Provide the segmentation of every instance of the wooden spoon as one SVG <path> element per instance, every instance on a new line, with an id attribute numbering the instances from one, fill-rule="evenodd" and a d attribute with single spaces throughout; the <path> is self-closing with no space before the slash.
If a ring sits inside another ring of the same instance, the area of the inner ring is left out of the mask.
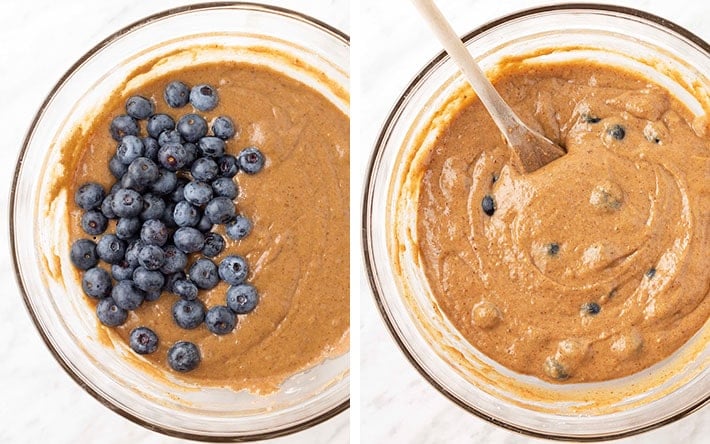
<path id="1" fill-rule="evenodd" d="M 504 136 L 513 154 L 512 158 L 514 166 L 523 173 L 529 173 L 534 171 L 565 154 L 565 150 L 542 135 L 526 126 L 502 98 L 477 64 L 464 45 L 432 0 L 411 0 L 437 37 L 443 45 L 446 51 L 462 71 Z"/>

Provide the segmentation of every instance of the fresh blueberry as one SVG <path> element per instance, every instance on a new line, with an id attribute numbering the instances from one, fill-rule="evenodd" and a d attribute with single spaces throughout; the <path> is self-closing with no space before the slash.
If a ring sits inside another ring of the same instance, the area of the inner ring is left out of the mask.
<path id="1" fill-rule="evenodd" d="M 108 194 L 113 195 L 115 195 L 118 190 L 122 189 L 121 184 L 117 182 L 112 185 Z M 126 167 L 127 169 L 127 166 Z"/>
<path id="2" fill-rule="evenodd" d="M 81 225 L 83 230 L 88 234 L 94 236 L 98 235 L 102 233 L 106 230 L 108 223 L 108 219 L 100 211 L 96 210 L 92 210 L 83 214 L 81 221 Z"/>
<path id="3" fill-rule="evenodd" d="M 167 358 L 169 366 L 174 370 L 180 372 L 188 372 L 193 370 L 199 366 L 201 359 L 198 347 L 193 343 L 185 341 L 179 341 L 172 346 L 168 351 Z"/>
<path id="4" fill-rule="evenodd" d="M 158 178 L 151 186 L 152 192 L 158 195 L 166 195 L 172 193 L 175 189 L 177 185 L 178 181 L 176 173 L 160 167 Z"/>
<path id="5" fill-rule="evenodd" d="M 124 240 L 130 240 L 136 237 L 140 231 L 141 227 L 141 222 L 139 218 L 135 217 L 127 218 L 129 217 L 119 218 L 115 228 L 115 233 L 118 238 Z"/>
<path id="6" fill-rule="evenodd" d="M 225 116 L 220 116 L 215 118 L 212 124 L 212 133 L 217 137 L 221 139 L 226 140 L 231 138 L 236 134 L 235 126 L 233 122 L 229 117 Z"/>
<path id="7" fill-rule="evenodd" d="M 155 114 L 149 118 L 146 127 L 149 136 L 157 140 L 162 132 L 165 131 L 171 130 L 175 128 L 175 123 L 173 119 L 169 115 L 163 114 Z"/>
<path id="8" fill-rule="evenodd" d="M 176 127 L 180 134 L 184 139 L 185 141 L 195 143 L 207 134 L 208 128 L 207 123 L 204 118 L 196 114 L 191 113 L 183 116 L 178 120 Z"/>
<path id="9" fill-rule="evenodd" d="M 231 286 L 227 291 L 226 302 L 228 307 L 237 314 L 246 314 L 254 310 L 259 301 L 259 297 L 256 288 L 249 284 L 239 284 L 241 285 Z"/>
<path id="10" fill-rule="evenodd" d="M 129 339 L 129 345 L 133 351 L 139 354 L 149 354 L 154 352 L 157 350 L 159 341 L 156 333 L 148 327 L 137 327 L 130 332 Z"/>
<path id="11" fill-rule="evenodd" d="M 186 279 L 186 275 L 183 271 L 179 271 L 171 274 L 165 275 L 165 283 L 163 287 L 164 291 L 173 292 L 175 283 L 180 280 Z"/>
<path id="12" fill-rule="evenodd" d="M 189 102 L 190 88 L 182 82 L 178 81 L 171 81 L 166 87 L 164 91 L 164 99 L 169 106 L 173 108 L 179 108 L 185 106 Z"/>
<path id="13" fill-rule="evenodd" d="M 137 287 L 137 286 L 132 280 L 124 280 L 118 282 L 113 288 L 111 295 L 111 299 L 115 302 L 115 305 L 124 310 L 134 310 L 140 306 L 144 300 L 145 295 L 144 291 Z"/>
<path id="14" fill-rule="evenodd" d="M 107 297 L 111 294 L 112 286 L 111 278 L 108 272 L 101 268 L 95 267 L 85 272 L 82 278 L 82 289 L 90 297 L 98 299 Z"/>
<path id="15" fill-rule="evenodd" d="M 258 148 L 254 147 L 247 147 L 240 152 L 238 156 L 238 162 L 241 170 L 242 170 L 248 174 L 256 174 L 263 168 L 265 160 L 264 156 Z"/>
<path id="16" fill-rule="evenodd" d="M 559 253 L 560 247 L 558 243 L 553 242 L 553 243 L 548 244 L 547 249 L 547 254 L 551 256 L 555 256 Z"/>
<path id="17" fill-rule="evenodd" d="M 180 133 L 177 129 L 173 129 L 164 131 L 160 134 L 158 138 L 158 142 L 161 147 L 168 144 L 180 144 L 185 143 Z"/>
<path id="18" fill-rule="evenodd" d="M 101 323 L 109 327 L 115 327 L 124 324 L 128 314 L 126 310 L 119 307 L 111 297 L 100 299 L 96 307 L 96 314 Z"/>
<path id="19" fill-rule="evenodd" d="M 177 224 L 175 223 L 174 216 L 174 211 L 176 204 L 171 202 L 167 204 L 164 212 L 160 220 L 164 223 L 167 227 L 172 229 L 177 228 Z"/>
<path id="20" fill-rule="evenodd" d="M 137 239 L 130 242 L 126 250 L 124 260 L 134 269 L 139 265 L 139 261 L 138 256 L 140 251 L 146 244 L 142 239 Z"/>
<path id="21" fill-rule="evenodd" d="M 125 260 L 119 263 L 111 265 L 111 274 L 116 281 L 128 280 L 132 280 L 133 273 L 136 267 L 131 265 Z"/>
<path id="22" fill-rule="evenodd" d="M 205 214 L 203 214 L 200 220 L 196 226 L 195 226 L 200 232 L 205 233 L 209 232 L 212 229 L 213 225 L 211 221 L 209 219 Z"/>
<path id="23" fill-rule="evenodd" d="M 197 299 L 198 293 L 198 289 L 196 285 L 190 281 L 186 279 L 181 279 L 175 281 L 172 288 L 172 292 L 177 295 L 181 298 L 188 301 Z"/>
<path id="24" fill-rule="evenodd" d="M 160 269 L 163 265 L 165 261 L 165 254 L 162 248 L 158 246 L 154 245 L 145 245 L 139 252 L 138 256 L 139 264 L 148 270 L 152 271 Z"/>
<path id="25" fill-rule="evenodd" d="M 110 194 L 115 195 L 117 191 L 123 188 L 121 185 L 121 180 L 123 177 L 124 176 L 118 177 L 117 178 L 118 180 L 114 182 L 110 189 L 109 190 L 107 196 Z M 120 164 L 125 167 L 126 171 L 127 173 L 128 171 L 128 165 L 126 165 Z"/>
<path id="26" fill-rule="evenodd" d="M 121 178 L 120 185 L 120 189 L 130 189 L 135 191 L 139 193 L 143 193 L 146 189 L 146 186 L 142 185 L 134 180 L 133 176 L 127 173 Z"/>
<path id="27" fill-rule="evenodd" d="M 228 307 L 219 305 L 213 307 L 208 310 L 205 316 L 205 324 L 208 330 L 213 333 L 219 335 L 223 335 L 228 333 L 235 329 L 237 321 L 235 314 Z"/>
<path id="28" fill-rule="evenodd" d="M 130 177 L 133 182 L 140 186 L 145 187 L 150 185 L 158 179 L 159 175 L 159 168 L 153 161 L 145 157 L 139 157 L 132 162 L 129 166 L 126 174 Z"/>
<path id="29" fill-rule="evenodd" d="M 234 255 L 229 255 L 222 260 L 218 268 L 218 273 L 221 279 L 231 285 L 238 285 L 244 282 L 247 276 L 249 269 L 247 262 L 242 256 Z"/>
<path id="30" fill-rule="evenodd" d="M 199 139 L 198 146 L 203 156 L 214 158 L 218 158 L 223 156 L 225 152 L 226 146 L 224 140 L 217 137 L 210 136 L 206 136 Z"/>
<path id="31" fill-rule="evenodd" d="M 125 242 L 113 234 L 105 234 L 98 242 L 96 248 L 96 252 L 99 258 L 105 262 L 111 264 L 119 263 L 124 259 L 126 248 Z"/>
<path id="32" fill-rule="evenodd" d="M 172 305 L 172 313 L 175 323 L 180 327 L 184 329 L 193 329 L 199 326 L 203 322 L 205 315 L 205 307 L 203 303 L 197 299 L 191 300 L 179 299 Z"/>
<path id="33" fill-rule="evenodd" d="M 175 222 L 179 227 L 195 227 L 199 222 L 201 218 L 200 210 L 187 201 L 182 200 L 175 205 L 174 213 L 173 214 Z"/>
<path id="34" fill-rule="evenodd" d="M 231 239 L 236 240 L 240 240 L 247 236 L 251 232 L 252 224 L 250 220 L 243 216 L 237 215 L 232 221 L 228 222 L 225 229 L 226 233 Z"/>
<path id="35" fill-rule="evenodd" d="M 583 304 L 581 308 L 582 315 L 583 314 L 594 315 L 598 314 L 601 310 L 601 308 L 599 304 L 595 302 L 588 302 L 584 304 Z"/>
<path id="36" fill-rule="evenodd" d="M 184 200 L 184 189 L 185 185 L 189 182 L 188 180 L 183 178 L 179 178 L 173 191 L 170 195 L 170 200 L 175 203 L 177 203 Z"/>
<path id="37" fill-rule="evenodd" d="M 97 183 L 89 182 L 80 186 L 75 193 L 74 199 L 77 205 L 84 210 L 92 210 L 100 207 L 105 196 L 105 193 L 103 187 Z"/>
<path id="38" fill-rule="evenodd" d="M 189 100 L 193 107 L 200 111 L 209 111 L 215 108 L 218 103 L 218 95 L 216 90 L 210 86 L 205 84 L 193 86 L 190 92 Z"/>
<path id="39" fill-rule="evenodd" d="M 212 188 L 208 183 L 202 182 L 197 180 L 193 180 L 185 185 L 184 192 L 184 199 L 193 204 L 193 205 L 200 206 L 207 204 L 212 198 L 213 193 Z"/>
<path id="40" fill-rule="evenodd" d="M 165 203 L 163 199 L 155 195 L 149 193 L 144 195 L 143 196 L 143 209 L 139 216 L 142 220 L 153 219 L 159 219 L 162 215 L 165 209 Z"/>
<path id="41" fill-rule="evenodd" d="M 126 111 L 128 115 L 136 119 L 140 120 L 144 120 L 149 118 L 153 114 L 154 110 L 154 106 L 152 102 L 148 99 L 144 97 L 140 96 L 132 96 L 127 100 L 126 105 Z"/>
<path id="42" fill-rule="evenodd" d="M 119 189 L 114 195 L 114 197 L 111 203 L 111 208 L 116 216 L 121 217 L 137 217 L 142 210 L 143 202 L 142 196 L 134 190 L 128 189 Z"/>
<path id="43" fill-rule="evenodd" d="M 171 274 L 185 269 L 188 259 L 186 254 L 173 245 L 169 245 L 164 248 L 164 262 L 160 269 L 161 272 L 165 274 Z"/>
<path id="44" fill-rule="evenodd" d="M 109 160 L 109 169 L 112 175 L 117 179 L 121 179 L 128 170 L 128 165 L 127 165 L 120 161 L 118 157 L 115 155 Z"/>
<path id="45" fill-rule="evenodd" d="M 168 231 L 166 225 L 161 220 L 153 219 L 149 219 L 144 222 L 141 231 L 141 239 L 147 244 L 156 245 L 162 247 L 167 242 L 168 236 Z"/>
<path id="46" fill-rule="evenodd" d="M 205 157 L 200 158 L 196 159 L 191 168 L 191 174 L 194 179 L 199 181 L 210 182 L 218 176 L 219 172 L 219 168 L 217 164 L 213 159 Z"/>
<path id="47" fill-rule="evenodd" d="M 129 165 L 136 159 L 144 155 L 145 149 L 142 140 L 136 136 L 131 135 L 123 137 L 116 150 L 116 156 L 121 163 Z"/>
<path id="48" fill-rule="evenodd" d="M 161 147 L 158 153 L 158 160 L 161 166 L 170 171 L 176 171 L 185 167 L 188 159 L 187 157 L 187 153 L 183 145 L 179 143 L 169 143 Z"/>
<path id="49" fill-rule="evenodd" d="M 205 241 L 204 246 L 202 250 L 202 254 L 207 257 L 214 257 L 218 255 L 223 251 L 225 247 L 225 243 L 224 238 L 219 234 L 214 232 L 210 232 L 205 235 Z"/>
<path id="50" fill-rule="evenodd" d="M 111 193 L 106 196 L 102 202 L 100 209 L 101 213 L 108 219 L 114 219 L 117 217 L 113 210 L 111 206 L 114 195 Z"/>
<path id="51" fill-rule="evenodd" d="M 113 139 L 120 142 L 125 136 L 136 136 L 139 134 L 140 130 L 138 123 L 134 118 L 128 115 L 119 115 L 113 119 L 110 125 L 110 133 Z"/>
<path id="52" fill-rule="evenodd" d="M 219 172 L 219 176 L 227 178 L 233 178 L 237 173 L 239 169 L 237 158 L 231 155 L 227 154 L 217 159 L 217 161 Z"/>
<path id="53" fill-rule="evenodd" d="M 154 291 L 161 290 L 165 283 L 165 278 L 163 274 L 158 271 L 147 270 L 145 267 L 139 266 L 134 270 L 133 277 L 133 281 L 138 288 L 144 291 Z"/>
<path id="54" fill-rule="evenodd" d="M 188 272 L 188 275 L 191 281 L 200 289 L 213 289 L 219 282 L 218 268 L 210 259 L 201 258 L 193 263 Z"/>
<path id="55" fill-rule="evenodd" d="M 190 169 L 197 158 L 199 158 L 199 149 L 195 143 L 188 142 L 183 144 L 186 154 L 186 159 L 184 169 Z"/>
<path id="56" fill-rule="evenodd" d="M 228 177 L 221 177 L 214 180 L 211 185 L 213 189 L 213 195 L 218 197 L 220 196 L 225 197 L 231 199 L 235 199 L 238 194 L 238 190 L 236 185 L 233 179 Z"/>
<path id="57" fill-rule="evenodd" d="M 158 157 L 157 157 L 160 146 L 157 140 L 149 136 L 142 138 L 142 140 L 144 147 L 144 156 L 156 162 L 157 162 Z"/>
<path id="58" fill-rule="evenodd" d="M 654 267 L 650 267 L 645 273 L 646 277 L 650 279 L 654 277 L 656 273 L 656 269 Z"/>
<path id="59" fill-rule="evenodd" d="M 181 227 L 176 230 L 173 236 L 174 243 L 177 248 L 185 253 L 193 253 L 201 250 L 204 245 L 204 235 L 196 229 L 191 227 Z"/>
<path id="60" fill-rule="evenodd" d="M 162 293 L 162 289 L 151 289 L 145 292 L 145 301 L 150 302 L 155 301 L 159 299 Z"/>
<path id="61" fill-rule="evenodd" d="M 73 264 L 78 268 L 82 270 L 87 270 L 97 265 L 98 261 L 98 258 L 96 250 L 96 245 L 93 241 L 86 239 L 79 239 L 73 243 L 70 252 L 70 258 Z"/>
<path id="62" fill-rule="evenodd" d="M 616 124 L 611 126 L 607 129 L 607 133 L 613 138 L 617 140 L 623 140 L 625 136 L 625 130 L 623 126 L 618 124 Z"/>
<path id="63" fill-rule="evenodd" d="M 486 215 L 491 216 L 493 215 L 496 209 L 496 206 L 493 197 L 490 195 L 485 195 L 483 199 L 482 198 L 481 206 L 483 211 Z"/>
<path id="64" fill-rule="evenodd" d="M 224 224 L 230 221 L 235 217 L 236 213 L 235 205 L 231 199 L 227 197 L 216 197 L 209 201 L 205 207 L 205 214 L 213 224 Z"/>

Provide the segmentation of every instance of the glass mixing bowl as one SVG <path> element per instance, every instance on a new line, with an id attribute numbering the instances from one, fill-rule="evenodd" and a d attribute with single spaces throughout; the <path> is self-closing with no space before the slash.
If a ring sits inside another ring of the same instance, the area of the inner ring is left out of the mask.
<path id="1" fill-rule="evenodd" d="M 36 326 L 53 355 L 74 380 L 104 405 L 135 422 L 153 430 L 185 438 L 228 441 L 269 438 L 305 429 L 334 416 L 349 407 L 349 354 L 347 350 L 287 379 L 274 394 L 260 395 L 217 388 L 200 388 L 181 381 L 154 377 L 130 363 L 126 345 L 107 346 L 100 333 L 94 312 L 85 301 L 78 281 L 51 276 L 73 276 L 68 259 L 67 193 L 49 202 L 47 190 L 56 174 L 61 144 L 75 125 L 79 124 L 105 101 L 130 73 L 148 61 L 165 57 L 155 70 L 135 78 L 127 87 L 137 86 L 145 76 L 157 75 L 193 61 L 234 60 L 266 65 L 313 87 L 349 116 L 349 38 L 341 32 L 315 19 L 280 8 L 241 3 L 215 3 L 179 8 L 149 17 L 123 29 L 100 43 L 77 62 L 54 87 L 34 119 L 17 162 L 11 194 L 10 229 L 15 271 L 27 307 Z"/>
<path id="2" fill-rule="evenodd" d="M 388 117 L 376 143 L 365 186 L 363 217 L 365 263 L 375 298 L 387 326 L 407 358 L 432 385 L 457 404 L 485 420 L 516 431 L 540 437 L 582 441 L 616 438 L 641 432 L 678 420 L 710 402 L 710 320 L 673 356 L 637 374 L 605 382 L 557 385 L 510 371 L 483 355 L 462 337 L 442 312 L 430 289 L 417 257 L 416 238 L 417 175 L 414 167 L 456 107 L 457 95 L 465 81 L 450 58 L 442 52 L 420 71 L 400 97 Z M 586 4 L 550 6 L 516 13 L 479 28 L 463 38 L 468 49 L 486 71 L 494 70 L 497 62 L 506 57 L 519 57 L 539 63 L 590 59 L 635 70 L 667 88 L 699 116 L 710 108 L 710 46 L 689 32 L 665 20 L 640 11 L 618 7 Z"/>

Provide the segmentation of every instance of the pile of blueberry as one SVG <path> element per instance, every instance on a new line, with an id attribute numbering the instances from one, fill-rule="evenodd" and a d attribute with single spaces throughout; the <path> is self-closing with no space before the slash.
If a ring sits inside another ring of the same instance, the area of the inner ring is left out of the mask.
<path id="1" fill-rule="evenodd" d="M 126 101 L 126 114 L 115 117 L 110 124 L 110 135 L 119 143 L 109 163 L 109 170 L 116 180 L 107 195 L 101 184 L 90 182 L 78 187 L 74 201 L 84 212 L 81 221 L 82 229 L 94 239 L 80 239 L 71 244 L 71 262 L 83 272 L 82 287 L 87 295 L 98 300 L 96 311 L 99 321 L 109 327 L 121 326 L 127 319 L 128 311 L 137 309 L 143 302 L 157 300 L 165 290 L 179 296 L 172 308 L 173 322 L 185 329 L 196 328 L 204 322 L 207 329 L 217 335 L 227 334 L 236 327 L 237 315 L 251 312 L 259 302 L 256 288 L 245 282 L 249 269 L 246 259 L 237 255 L 228 255 L 217 265 L 212 259 L 223 251 L 226 240 L 212 228 L 223 224 L 226 236 L 238 241 L 251 233 L 252 221 L 237 213 L 234 203 L 238 190 L 233 178 L 240 170 L 250 175 L 259 172 L 264 164 L 264 157 L 257 147 L 246 147 L 236 157 L 226 153 L 226 141 L 235 136 L 235 125 L 228 116 L 215 117 L 211 125 L 211 136 L 206 119 L 197 113 L 186 113 L 175 122 L 171 116 L 154 112 L 154 102 L 142 96 L 133 96 Z M 171 108 L 180 108 L 190 104 L 197 111 L 210 111 L 218 105 L 217 91 L 207 84 L 191 87 L 174 80 L 164 90 L 164 99 Z M 176 371 L 187 372 L 197 367 L 201 359 L 198 347 L 192 343 L 180 340 L 168 350 L 168 363 Z M 149 327 L 137 327 L 130 334 L 130 346 L 138 354 L 152 353 L 157 349 L 158 337 Z M 221 279 L 229 284 L 225 304 L 207 308 L 198 298 L 199 290 L 213 289 Z M 110 219 L 116 221 L 114 233 L 107 233 Z M 110 273 L 98 265 L 101 260 L 110 266 Z M 141 135 L 141 121 L 145 121 L 146 135 Z"/>

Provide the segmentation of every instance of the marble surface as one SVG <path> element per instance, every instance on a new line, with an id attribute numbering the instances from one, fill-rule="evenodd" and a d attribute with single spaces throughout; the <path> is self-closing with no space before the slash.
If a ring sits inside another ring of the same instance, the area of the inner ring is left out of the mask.
<path id="1" fill-rule="evenodd" d="M 7 234 L 7 206 L 14 162 L 31 119 L 46 95 L 61 76 L 79 57 L 110 34 L 143 17 L 173 7 L 195 2 L 180 0 L 145 1 L 141 0 L 37 0 L 27 1 L 3 0 L 0 4 L 0 14 L 3 24 L 0 28 L 0 92 L 3 103 L 0 113 L 3 131 L 2 150 L 5 159 L 0 177 L 0 219 L 3 225 L 0 242 L 0 289 L 0 380 L 3 386 L 0 396 L 0 444 L 29 443 L 92 443 L 121 444 L 177 443 L 186 441 L 167 437 L 143 428 L 108 410 L 71 380 L 49 353 L 32 324 L 17 289 L 10 262 Z M 300 11 L 325 21 L 349 33 L 349 5 L 347 0 L 274 0 L 265 2 Z M 349 443 L 349 411 L 307 431 L 270 441 L 283 444 L 312 443 Z"/>
<path id="2" fill-rule="evenodd" d="M 388 332 L 375 306 L 366 281 L 362 277 L 360 325 L 361 357 L 360 403 L 361 443 L 435 443 L 464 442 L 487 443 L 529 443 L 543 441 L 526 437 L 489 424 L 458 407 L 429 385 L 408 362 Z M 360 149 L 370 152 L 385 118 L 401 92 L 419 70 L 439 51 L 440 47 L 407 1 L 362 1 L 361 6 L 360 25 L 354 33 L 359 49 L 362 96 Z M 459 36 L 491 20 L 525 8 L 547 4 L 552 2 L 514 0 L 500 1 L 470 0 L 438 0 L 441 9 L 452 22 Z M 617 0 L 613 4 L 639 8 L 666 18 L 685 27 L 706 40 L 710 40 L 710 29 L 705 22 L 710 13 L 710 4 L 687 0 L 665 1 L 635 0 L 631 1 Z M 679 443 L 694 444 L 706 442 L 710 429 L 710 408 L 706 407 L 687 418 L 657 430 L 617 442 L 625 444 L 638 443 Z M 353 159 L 361 163 L 354 167 L 361 172 L 365 171 L 367 159 Z"/>

